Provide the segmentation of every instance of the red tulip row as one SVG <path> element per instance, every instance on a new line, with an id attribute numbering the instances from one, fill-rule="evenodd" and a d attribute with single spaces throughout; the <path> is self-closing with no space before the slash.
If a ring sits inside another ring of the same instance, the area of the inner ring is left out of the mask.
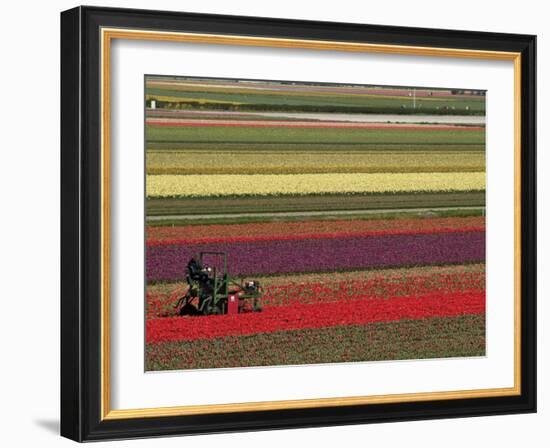
<path id="1" fill-rule="evenodd" d="M 438 292 L 423 295 L 396 297 L 389 299 L 355 300 L 341 300 L 324 303 L 310 304 L 295 304 L 287 306 L 269 307 L 260 313 L 232 315 L 192 317 L 184 318 L 176 317 L 146 320 L 146 337 L 147 343 L 168 341 L 210 339 L 219 337 L 244 335 L 313 328 L 321 328 L 345 325 L 360 325 L 375 322 L 388 322 L 409 319 L 418 319 L 434 317 L 445 317 L 478 314 L 485 312 L 485 291 L 468 290 L 442 294 Z"/>
<path id="2" fill-rule="evenodd" d="M 387 360 L 480 356 L 485 355 L 485 314 L 423 319 L 310 329 L 240 336 L 232 336 L 216 339 L 206 339 L 194 341 L 172 341 L 148 344 L 146 348 L 146 370 L 174 370 L 310 364 L 344 362 L 357 362 Z"/>
<path id="3" fill-rule="evenodd" d="M 263 307 L 291 305 L 297 303 L 323 303 L 338 300 L 359 300 L 405 296 L 415 296 L 432 293 L 447 294 L 451 292 L 467 290 L 476 290 L 483 291 L 485 287 L 485 272 L 481 270 L 468 272 L 428 273 L 422 275 L 382 276 L 371 278 L 348 278 L 337 273 L 317 274 L 314 281 L 291 281 L 284 277 L 273 279 L 265 279 L 268 283 L 264 287 Z M 180 297 L 185 294 L 186 285 L 182 283 L 151 287 L 147 294 L 147 318 L 164 317 L 173 316 L 175 312 L 171 305 Z"/>
<path id="4" fill-rule="evenodd" d="M 409 296 L 413 297 L 426 294 L 435 293 L 442 295 L 457 291 L 472 290 L 482 291 L 485 287 L 485 275 L 481 272 L 472 272 L 459 275 L 447 274 L 441 274 L 437 275 L 399 278 L 377 278 L 366 280 L 359 279 L 335 282 L 330 282 L 330 275 L 326 275 L 326 282 L 312 283 L 273 285 L 267 288 L 262 302 L 268 306 L 282 306 L 297 303 L 321 303 L 345 300 L 364 300 L 380 298 L 392 298 L 402 296 Z"/>
<path id="5" fill-rule="evenodd" d="M 296 239 L 323 238 L 349 236 L 360 236 L 392 234 L 429 233 L 441 233 L 457 231 L 482 231 L 485 227 L 484 217 L 458 217 L 451 218 L 409 219 L 379 220 L 349 220 L 290 222 L 252 223 L 242 224 L 185 226 L 168 227 L 164 226 L 147 228 L 147 246 L 206 243 L 219 242 L 264 241 L 276 239 Z"/>
<path id="6" fill-rule="evenodd" d="M 455 233 L 473 231 L 483 232 L 486 227 L 481 226 L 477 227 L 449 228 L 442 228 L 435 231 L 431 229 L 407 230 L 409 229 L 381 230 L 376 230 L 360 233 L 343 233 L 339 232 L 329 233 L 307 234 L 293 234 L 283 235 L 275 237 L 271 236 L 245 236 L 223 237 L 214 238 L 212 237 L 206 237 L 198 239 L 171 239 L 152 241 L 147 242 L 148 247 L 167 245 L 200 244 L 221 243 L 256 242 L 279 240 L 277 241 L 282 241 L 326 239 L 337 239 L 348 236 L 360 237 L 364 237 L 384 235 L 414 235 L 438 233 L 440 234 L 447 233 Z"/>

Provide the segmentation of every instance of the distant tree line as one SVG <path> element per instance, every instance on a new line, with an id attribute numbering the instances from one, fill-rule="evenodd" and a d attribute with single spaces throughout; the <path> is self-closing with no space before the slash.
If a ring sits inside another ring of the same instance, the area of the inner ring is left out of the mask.
<path id="1" fill-rule="evenodd" d="M 472 90 L 456 89 L 452 89 L 450 90 L 452 95 L 467 95 L 480 96 L 484 96 L 486 95 L 486 91 L 482 90 Z"/>

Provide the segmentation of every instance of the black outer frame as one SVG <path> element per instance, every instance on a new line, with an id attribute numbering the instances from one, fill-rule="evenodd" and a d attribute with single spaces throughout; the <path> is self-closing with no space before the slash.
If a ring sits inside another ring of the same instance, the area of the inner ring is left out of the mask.
<path id="1" fill-rule="evenodd" d="M 291 428 L 457 417 L 536 412 L 536 83 L 536 36 L 524 35 L 324 22 L 91 7 L 78 7 L 61 13 L 61 435 L 76 441 L 81 441 Z M 100 421 L 100 291 L 100 214 L 101 210 L 100 195 L 100 27 L 117 27 L 135 29 L 323 40 L 517 52 L 521 52 L 521 229 L 521 395 L 517 396 L 384 404 L 377 404 L 300 409 Z"/>

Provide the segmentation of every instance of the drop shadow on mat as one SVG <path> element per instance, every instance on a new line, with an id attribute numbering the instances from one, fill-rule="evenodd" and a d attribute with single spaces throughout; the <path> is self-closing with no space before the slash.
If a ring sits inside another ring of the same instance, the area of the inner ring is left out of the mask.
<path id="1" fill-rule="evenodd" d="M 59 434 L 60 430 L 60 424 L 59 420 L 55 419 L 35 419 L 34 422 L 35 425 L 43 429 L 48 432 L 55 434 Z"/>

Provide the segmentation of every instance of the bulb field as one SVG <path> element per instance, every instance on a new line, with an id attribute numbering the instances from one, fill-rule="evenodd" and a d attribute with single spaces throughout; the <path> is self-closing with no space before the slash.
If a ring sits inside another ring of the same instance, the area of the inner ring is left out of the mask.
<path id="1" fill-rule="evenodd" d="M 221 368 L 485 356 L 485 230 L 485 96 L 479 92 L 440 89 L 223 80 L 150 76 L 146 79 L 145 232 L 145 367 L 146 371 Z M 252 279 L 260 285 L 259 312 L 245 310 L 236 314 L 179 315 L 176 305 L 189 289 L 189 260 L 202 252 L 221 252 L 227 255 L 227 275 L 236 281 Z"/>

